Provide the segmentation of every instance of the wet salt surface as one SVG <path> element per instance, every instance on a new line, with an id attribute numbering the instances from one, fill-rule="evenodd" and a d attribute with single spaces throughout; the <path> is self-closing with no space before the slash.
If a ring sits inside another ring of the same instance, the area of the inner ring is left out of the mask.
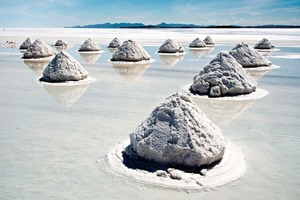
<path id="1" fill-rule="evenodd" d="M 299 133 L 300 103 L 300 66 L 299 59 L 287 59 L 279 56 L 300 54 L 300 47 L 286 47 L 285 44 L 296 39 L 299 45 L 299 30 L 279 30 L 265 31 L 221 30 L 212 32 L 218 38 L 230 38 L 233 34 L 250 41 L 256 38 L 260 41 L 262 34 L 270 34 L 272 41 L 280 50 L 266 56 L 272 63 L 281 67 L 269 71 L 258 80 L 258 87 L 269 91 L 268 95 L 253 102 L 242 104 L 229 104 L 235 112 L 229 113 L 227 104 L 200 101 L 196 104 L 203 107 L 203 111 L 222 128 L 225 137 L 242 149 L 248 170 L 243 177 L 231 183 L 205 191 L 196 191 L 168 189 L 137 182 L 128 178 L 112 174 L 107 167 L 105 156 L 112 147 L 125 140 L 162 100 L 192 82 L 192 78 L 220 51 L 227 51 L 233 48 L 235 42 L 218 44 L 213 50 L 198 57 L 187 51 L 186 55 L 171 67 L 167 67 L 157 53 L 158 45 L 167 38 L 156 39 L 144 47 L 155 61 L 144 69 L 116 68 L 108 61 L 112 55 L 109 51 L 104 52 L 92 63 L 86 62 L 77 51 L 80 45 L 89 35 L 96 36 L 102 49 L 106 47 L 109 41 L 119 34 L 123 35 L 124 30 L 107 30 L 103 36 L 95 30 L 77 30 L 87 34 L 68 38 L 68 28 L 65 32 L 56 29 L 52 36 L 45 36 L 45 41 L 50 45 L 60 38 L 72 45 L 67 51 L 80 62 L 96 81 L 80 87 L 75 85 L 70 88 L 47 88 L 35 82 L 45 65 L 29 66 L 22 59 L 17 49 L 0 48 L 0 103 L 1 107 L 0 124 L 0 199 L 164 199 L 168 197 L 174 199 L 209 199 L 297 199 L 300 195 L 299 187 L 300 173 L 300 137 Z M 206 35 L 211 30 L 161 30 L 153 30 L 154 35 L 166 35 L 173 31 L 175 40 L 183 41 L 183 35 L 192 40 L 196 34 Z M 43 30 L 36 30 L 11 35 L 17 41 L 23 41 L 27 36 L 39 36 Z M 147 41 L 148 31 L 143 31 L 133 36 L 143 41 Z M 7 36 L 0 33 L 0 39 L 6 42 Z M 186 50 L 190 41 L 182 44 Z M 276 37 L 283 46 L 277 45 Z M 222 110 L 227 119 L 222 118 Z"/>

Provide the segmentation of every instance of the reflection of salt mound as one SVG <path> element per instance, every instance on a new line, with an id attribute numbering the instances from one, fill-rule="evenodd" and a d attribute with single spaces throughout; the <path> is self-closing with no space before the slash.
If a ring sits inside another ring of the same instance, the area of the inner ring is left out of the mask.
<path id="1" fill-rule="evenodd" d="M 183 47 L 180 47 L 177 42 L 171 39 L 167 39 L 160 47 L 158 53 L 183 53 L 184 51 Z"/>
<path id="2" fill-rule="evenodd" d="M 96 62 L 101 56 L 103 54 L 99 53 L 81 53 L 79 52 L 80 55 L 86 62 L 91 64 Z"/>
<path id="3" fill-rule="evenodd" d="M 28 47 L 24 53 L 23 56 L 24 59 L 37 59 L 41 58 L 50 57 L 53 55 L 54 55 L 54 51 L 47 45 L 42 41 L 39 39 L 38 39 L 34 41 L 31 46 Z"/>
<path id="4" fill-rule="evenodd" d="M 119 61 L 132 62 L 147 61 L 151 59 L 150 55 L 145 51 L 143 47 L 136 42 L 131 40 L 130 40 L 123 42 L 123 43 L 117 50 L 113 55 L 111 61 Z"/>
<path id="5" fill-rule="evenodd" d="M 121 44 L 120 40 L 116 37 L 109 43 L 109 44 L 107 48 L 118 48 Z"/>
<path id="6" fill-rule="evenodd" d="M 21 50 L 26 49 L 31 45 L 31 41 L 30 38 L 28 38 L 20 45 L 19 49 Z"/>
<path id="7" fill-rule="evenodd" d="M 209 51 L 207 49 L 203 49 L 199 48 L 200 49 L 189 49 L 189 52 L 195 56 L 195 57 L 200 58 L 201 57 Z"/>
<path id="8" fill-rule="evenodd" d="M 90 39 L 88 39 L 83 43 L 78 51 L 80 52 L 81 51 L 100 51 L 101 49 L 96 43 L 91 40 L 93 39 L 88 38 Z"/>
<path id="9" fill-rule="evenodd" d="M 58 82 L 75 81 L 79 81 L 84 79 L 88 77 L 88 72 L 82 67 L 80 63 L 67 53 L 63 51 L 56 55 L 45 69 L 43 73 L 43 77 L 39 80 L 41 81 L 50 82 Z"/>
<path id="10" fill-rule="evenodd" d="M 203 40 L 207 46 L 214 46 L 215 44 L 215 43 L 211 36 L 208 36 Z"/>
<path id="11" fill-rule="evenodd" d="M 184 58 L 184 55 L 164 55 L 160 54 L 159 56 L 161 61 L 167 66 L 170 67 L 172 67 Z"/>
<path id="12" fill-rule="evenodd" d="M 86 91 L 89 86 L 89 84 L 77 85 L 65 86 L 61 86 L 46 84 L 44 84 L 44 88 L 58 103 L 64 107 L 69 107 L 75 103 Z"/>
<path id="13" fill-rule="evenodd" d="M 130 82 L 134 81 L 140 78 L 148 68 L 151 65 L 149 64 L 136 64 L 134 65 L 113 65 L 113 69 L 114 67 L 124 79 Z"/>
<path id="14" fill-rule="evenodd" d="M 200 39 L 198 38 L 196 38 L 196 39 L 192 41 L 189 45 L 189 47 L 196 48 L 205 48 L 206 47 L 206 43 Z"/>
<path id="15" fill-rule="evenodd" d="M 204 68 L 199 74 L 194 77 L 193 83 L 190 89 L 192 93 L 202 95 L 207 95 L 211 97 L 231 96 L 235 96 L 244 94 L 248 94 L 256 90 L 256 81 L 244 70 L 240 64 L 238 64 L 234 58 L 228 54 L 221 52 L 206 66 Z"/>
<path id="16" fill-rule="evenodd" d="M 230 55 L 234 57 L 236 61 L 244 67 L 246 68 L 249 67 L 253 67 L 270 66 L 272 63 L 261 55 L 260 53 L 246 44 L 244 43 L 242 43 L 237 45 L 229 52 Z"/>
<path id="17" fill-rule="evenodd" d="M 47 66 L 50 63 L 46 61 L 38 61 L 24 60 L 24 63 L 31 69 L 35 72 L 36 72 L 37 75 L 41 76 L 44 70 Z"/>
<path id="18" fill-rule="evenodd" d="M 264 38 L 263 39 L 256 44 L 255 43 L 254 49 L 259 49 L 257 50 L 261 49 L 265 49 L 263 50 L 268 49 L 272 49 L 276 47 L 268 40 L 269 39 Z"/>

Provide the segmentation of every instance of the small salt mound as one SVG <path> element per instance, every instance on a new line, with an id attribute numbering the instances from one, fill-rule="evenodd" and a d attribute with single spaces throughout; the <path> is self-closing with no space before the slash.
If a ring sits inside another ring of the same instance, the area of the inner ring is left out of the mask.
<path id="1" fill-rule="evenodd" d="M 141 61 L 150 60 L 151 58 L 149 54 L 145 51 L 143 47 L 136 42 L 131 40 L 128 40 L 124 42 L 123 43 L 117 50 L 113 55 L 111 61 L 118 61 L 133 62 L 137 62 Z"/>
<path id="2" fill-rule="evenodd" d="M 88 73 L 80 64 L 77 60 L 76 60 L 70 55 L 63 51 L 62 51 L 54 57 L 47 67 L 45 69 L 43 73 L 43 77 L 39 80 L 41 81 L 50 82 L 60 82 L 73 81 L 77 81 L 82 80 L 88 77 Z"/>
<path id="3" fill-rule="evenodd" d="M 215 43 L 213 39 L 209 36 L 208 36 L 202 41 L 204 41 L 206 45 L 215 45 Z"/>
<path id="4" fill-rule="evenodd" d="M 30 45 L 24 53 L 23 56 L 24 59 L 28 59 L 33 58 L 35 59 L 49 57 L 53 55 L 54 55 L 54 51 L 47 45 L 42 41 L 39 39 L 37 39 Z"/>
<path id="5" fill-rule="evenodd" d="M 160 47 L 158 53 L 183 53 L 184 51 L 183 47 L 180 47 L 177 42 L 171 39 L 167 39 Z"/>
<path id="6" fill-rule="evenodd" d="M 244 67 L 246 68 L 249 67 L 253 67 L 268 66 L 272 64 L 270 61 L 265 58 L 256 50 L 252 48 L 246 44 L 244 43 L 243 43 L 236 45 L 229 53 L 230 55 L 234 57 L 236 61 Z"/>
<path id="7" fill-rule="evenodd" d="M 256 82 L 243 68 L 233 57 L 228 54 L 221 52 L 197 75 L 195 77 L 190 89 L 192 93 L 203 95 L 207 95 L 212 97 L 235 96 L 244 94 L 248 94 L 256 90 Z"/>
<path id="8" fill-rule="evenodd" d="M 196 38 L 196 39 L 192 41 L 189 45 L 189 47 L 196 48 L 202 48 L 206 47 L 206 43 L 200 39 L 198 38 Z"/>
<path id="9" fill-rule="evenodd" d="M 61 40 L 57 40 L 55 44 L 54 45 L 54 46 L 59 47 L 66 47 L 67 45 L 67 43 Z"/>
<path id="10" fill-rule="evenodd" d="M 88 39 L 83 43 L 78 51 L 100 51 L 101 49 L 96 43 L 91 40 L 93 39 L 88 38 L 90 39 Z"/>
<path id="11" fill-rule="evenodd" d="M 197 167 L 211 164 L 223 158 L 226 146 L 226 140 L 223 136 L 221 130 L 209 120 L 203 112 L 186 96 L 179 93 L 177 93 L 170 96 L 156 108 L 152 112 L 148 118 L 144 121 L 141 124 L 130 136 L 130 141 L 133 149 L 137 155 L 143 158 L 163 165 L 172 166 Z"/>
<path id="12" fill-rule="evenodd" d="M 272 49 L 276 47 L 268 40 L 269 39 L 264 38 L 263 39 L 256 44 L 255 43 L 254 49 Z"/>
<path id="13" fill-rule="evenodd" d="M 31 42 L 30 38 L 28 38 L 20 45 L 19 49 L 27 49 L 30 45 L 31 47 Z"/>
<path id="14" fill-rule="evenodd" d="M 116 36 L 109 44 L 107 48 L 119 48 L 117 47 L 121 46 L 121 42 L 120 41 Z"/>

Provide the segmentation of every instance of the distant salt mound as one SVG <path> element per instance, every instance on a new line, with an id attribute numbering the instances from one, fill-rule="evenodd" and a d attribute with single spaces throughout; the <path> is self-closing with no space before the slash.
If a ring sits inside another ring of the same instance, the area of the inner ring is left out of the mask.
<path id="1" fill-rule="evenodd" d="M 228 53 L 236 59 L 236 61 L 244 67 L 247 68 L 253 67 L 270 66 L 272 63 L 261 55 L 258 51 L 250 47 L 246 44 L 244 43 L 242 43 L 237 45 Z"/>
<path id="2" fill-rule="evenodd" d="M 54 55 L 54 51 L 49 46 L 39 39 L 37 39 L 27 48 L 23 55 L 23 58 L 26 59 L 35 59 L 49 57 Z"/>
<path id="3" fill-rule="evenodd" d="M 79 62 L 78 62 L 71 56 L 65 52 L 63 51 L 56 55 L 45 69 L 43 73 L 43 77 L 39 81 L 50 82 L 54 83 L 56 82 L 77 81 L 82 80 L 88 77 L 88 72 L 81 66 Z"/>
<path id="4" fill-rule="evenodd" d="M 111 61 L 119 61 L 132 62 L 147 61 L 151 59 L 150 55 L 145 51 L 143 47 L 136 42 L 131 40 L 128 40 L 124 42 L 123 43 L 117 50 L 113 55 Z"/>
<path id="5" fill-rule="evenodd" d="M 205 42 L 198 38 L 196 38 L 196 39 L 192 41 L 189 45 L 190 48 L 205 48 L 207 46 Z"/>
<path id="6" fill-rule="evenodd" d="M 156 108 L 153 111 L 150 115 L 130 136 L 130 140 L 133 150 L 142 158 L 161 164 L 169 166 L 174 166 L 197 167 L 211 164 L 223 158 L 227 142 L 222 133 L 222 131 L 208 119 L 204 113 L 186 96 L 179 93 L 177 93 L 170 96 Z"/>
<path id="7" fill-rule="evenodd" d="M 19 49 L 21 49 L 22 50 L 23 49 L 27 49 L 30 45 L 31 47 L 31 42 L 30 38 L 28 38 L 20 45 Z"/>
<path id="8" fill-rule="evenodd" d="M 272 49 L 276 47 L 268 40 L 269 39 L 264 38 L 263 39 L 256 44 L 255 43 L 254 49 L 265 49 L 263 50 L 268 49 Z"/>
<path id="9" fill-rule="evenodd" d="M 117 48 L 121 46 L 121 42 L 120 41 L 116 36 L 109 44 L 107 48 Z"/>
<path id="10" fill-rule="evenodd" d="M 243 68 L 233 57 L 226 53 L 221 52 L 197 75 L 195 77 L 190 89 L 192 93 L 202 95 L 207 95 L 211 97 L 234 96 L 245 94 L 248 94 L 256 90 L 256 82 L 251 75 L 246 72 Z"/>
<path id="11" fill-rule="evenodd" d="M 59 39 L 59 41 L 58 39 L 54 45 L 56 47 L 63 47 L 61 48 L 67 47 L 67 43 Z"/>
<path id="12" fill-rule="evenodd" d="M 101 49 L 96 43 L 91 40 L 93 39 L 88 38 L 90 39 L 88 39 L 83 43 L 78 51 L 80 52 L 83 51 L 100 51 Z"/>
<path id="13" fill-rule="evenodd" d="M 215 44 L 214 40 L 209 36 L 208 36 L 203 40 L 207 46 L 214 46 Z"/>
<path id="14" fill-rule="evenodd" d="M 179 46 L 177 42 L 171 39 L 167 39 L 160 47 L 158 53 L 183 53 L 184 51 L 184 49 L 183 48 Z"/>

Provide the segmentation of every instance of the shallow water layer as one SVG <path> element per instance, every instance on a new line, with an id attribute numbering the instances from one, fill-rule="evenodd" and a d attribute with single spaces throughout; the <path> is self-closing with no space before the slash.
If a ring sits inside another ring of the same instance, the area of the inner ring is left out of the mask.
<path id="1" fill-rule="evenodd" d="M 81 63 L 96 81 L 86 85 L 54 88 L 35 83 L 46 65 L 42 63 L 28 63 L 21 59 L 22 54 L 16 49 L 0 48 L 0 103 L 1 107 L 0 124 L 0 199 L 167 199 L 202 199 L 297 199 L 300 195 L 300 157 L 300 137 L 299 133 L 300 99 L 300 29 L 267 31 L 257 30 L 213 30 L 167 30 L 143 30 L 133 36 L 146 44 L 145 48 L 155 61 L 148 66 L 123 67 L 115 67 L 107 61 L 113 54 L 106 48 L 107 42 L 119 35 L 129 37 L 133 30 L 106 30 L 84 29 L 77 30 L 69 37 L 70 29 L 55 29 L 51 31 L 42 29 L 27 30 L 22 32 L 12 31 L 12 35 L 0 33 L 0 42 L 2 43 L 9 39 L 22 42 L 28 36 L 34 39 L 38 36 L 50 45 L 58 39 L 66 40 L 72 47 L 66 50 Z M 239 36 L 239 40 L 243 39 L 251 41 L 255 39 L 260 40 L 262 35 L 271 37 L 279 51 L 271 53 L 267 58 L 281 68 L 268 71 L 258 81 L 259 87 L 269 91 L 268 95 L 261 99 L 251 102 L 231 104 L 214 103 L 203 101 L 196 103 L 216 123 L 221 127 L 226 137 L 242 149 L 247 165 L 246 174 L 238 180 L 220 187 L 198 191 L 178 190 L 156 187 L 114 175 L 107 169 L 106 156 L 110 149 L 121 141 L 128 139 L 128 135 L 141 123 L 160 102 L 172 93 L 180 91 L 182 87 L 191 83 L 193 78 L 218 52 L 231 50 L 236 42 L 228 41 L 221 42 L 209 52 L 194 54 L 187 49 L 188 41 L 192 41 L 197 34 L 202 35 L 210 32 L 217 38 L 230 38 L 232 34 Z M 158 49 L 157 45 L 164 41 L 166 36 L 180 40 L 187 53 L 183 58 L 168 58 L 168 62 L 155 53 Z M 77 51 L 84 40 L 93 35 L 105 52 L 100 55 L 89 55 L 89 58 L 81 56 Z M 155 36 L 153 40 L 147 40 L 152 32 Z M 294 45 L 286 48 L 286 43 Z M 43 37 L 44 32 L 49 33 Z"/>

